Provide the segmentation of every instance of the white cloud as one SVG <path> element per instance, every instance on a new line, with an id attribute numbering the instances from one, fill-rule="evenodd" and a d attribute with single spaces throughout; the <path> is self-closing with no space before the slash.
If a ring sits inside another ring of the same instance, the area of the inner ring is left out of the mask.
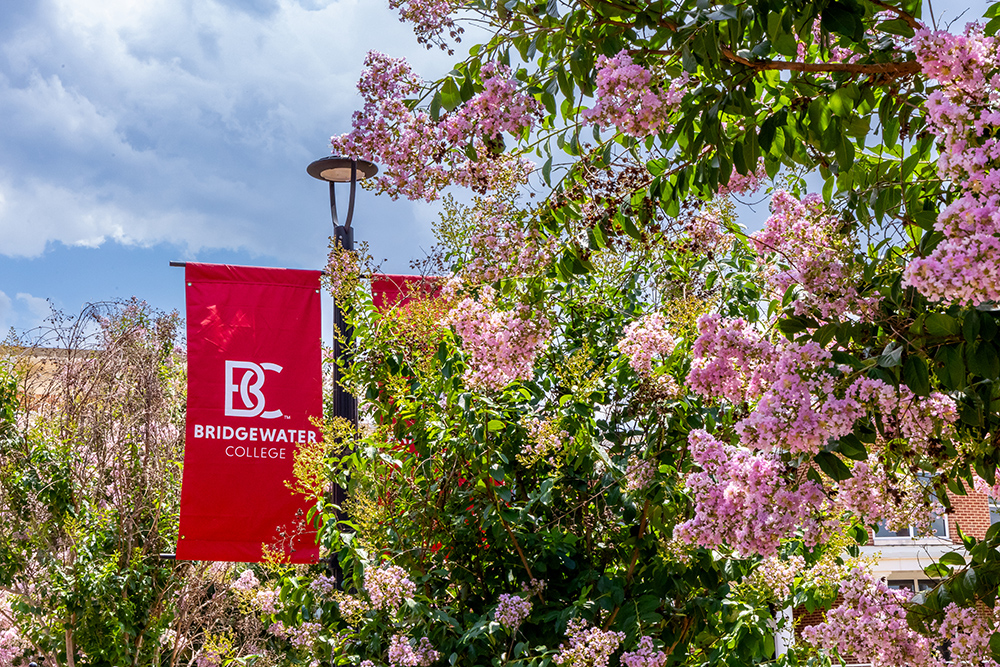
<path id="1" fill-rule="evenodd" d="M 329 135 L 350 129 L 350 115 L 358 103 L 354 86 L 366 51 L 371 48 L 411 57 L 418 71 L 442 74 L 451 59 L 424 50 L 383 2 L 304 0 L 184 0 L 156 4 L 144 0 L 42 0 L 29 22 L 8 28 L 0 49 L 0 207 L 0 255 L 36 257 L 52 243 L 92 246 L 110 242 L 145 245 L 169 242 L 191 249 L 227 248 L 301 261 L 304 243 L 322 242 L 315 211 L 323 211 L 324 191 L 303 172 L 309 161 L 326 153 Z M 405 244 L 426 233 L 416 228 L 385 240 Z M 406 203 L 396 203 L 399 218 L 421 226 Z"/>
<path id="2" fill-rule="evenodd" d="M 46 300 L 27 293 L 17 293 L 13 300 L 5 293 L 0 290 L 0 341 L 6 339 L 12 327 L 18 335 L 28 333 L 43 325 L 45 321 L 52 313 L 51 304 Z"/>
<path id="3" fill-rule="evenodd" d="M 50 302 L 43 298 L 33 296 L 30 294 L 21 292 L 16 294 L 16 298 L 19 303 L 23 303 L 29 317 L 36 320 L 40 323 L 52 314 L 52 308 Z"/>

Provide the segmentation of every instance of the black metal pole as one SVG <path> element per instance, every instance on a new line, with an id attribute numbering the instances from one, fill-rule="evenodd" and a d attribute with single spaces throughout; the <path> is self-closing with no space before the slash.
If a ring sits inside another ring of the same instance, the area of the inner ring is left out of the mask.
<path id="1" fill-rule="evenodd" d="M 357 398 L 341 386 L 342 367 L 349 365 L 352 359 L 351 343 L 353 338 L 353 327 L 349 326 L 345 317 L 345 310 L 334 300 L 334 354 L 333 411 L 335 416 L 348 420 L 356 431 L 358 426 Z M 351 225 L 354 207 L 357 175 L 357 163 L 352 159 L 349 208 L 344 225 L 339 224 L 336 204 L 335 183 L 331 181 L 329 185 L 330 191 L 331 213 L 334 226 L 334 244 L 349 252 L 354 252 L 354 234 Z M 337 554 L 332 554 L 330 566 L 338 588 L 343 588 L 343 574 Z M 344 489 L 335 484 L 332 490 L 332 500 L 339 508 L 343 506 L 346 496 Z M 338 520 L 343 518 L 343 511 L 337 510 Z"/>

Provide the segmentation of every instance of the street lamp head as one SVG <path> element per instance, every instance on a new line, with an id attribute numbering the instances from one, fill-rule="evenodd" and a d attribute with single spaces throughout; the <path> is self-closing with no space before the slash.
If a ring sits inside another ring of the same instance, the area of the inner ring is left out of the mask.
<path id="1" fill-rule="evenodd" d="M 354 167 L 357 181 L 364 180 L 373 176 L 378 172 L 378 166 L 371 162 L 361 159 L 353 160 L 349 158 L 334 156 L 329 156 L 314 161 L 307 168 L 307 173 L 315 178 L 333 183 L 350 183 L 352 179 L 352 167 Z"/>
<path id="2" fill-rule="evenodd" d="M 354 209 L 357 182 L 373 176 L 378 172 L 378 167 L 370 161 L 336 156 L 329 156 L 312 162 L 307 168 L 307 173 L 315 178 L 329 183 L 331 217 L 333 222 L 335 237 L 344 249 L 353 250 L 353 231 L 351 227 Z M 336 202 L 335 187 L 336 183 L 350 183 L 350 197 L 346 219 L 342 226 L 339 221 Z"/>

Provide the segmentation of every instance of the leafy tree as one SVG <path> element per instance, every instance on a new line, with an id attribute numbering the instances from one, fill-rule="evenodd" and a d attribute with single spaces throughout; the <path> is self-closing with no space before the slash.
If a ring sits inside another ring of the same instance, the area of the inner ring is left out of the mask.
<path id="1" fill-rule="evenodd" d="M 176 543 L 182 448 L 185 365 L 178 348 L 178 316 L 154 311 L 141 302 L 92 304 L 78 318 L 56 318 L 29 344 L 14 340 L 3 348 L 0 363 L 0 665 L 94 665 L 98 666 L 206 664 L 207 657 L 252 644 L 264 630 L 255 618 L 244 613 L 253 599 L 245 592 L 248 576 L 234 581 L 230 564 L 190 564 L 161 559 Z"/>
<path id="2" fill-rule="evenodd" d="M 318 493 L 325 540 L 347 570 L 346 593 L 291 577 L 281 591 L 280 633 L 311 624 L 293 659 L 318 654 L 346 663 L 403 665 L 505 663 L 593 665 L 818 664 L 851 656 L 879 664 L 939 664 L 942 638 L 966 664 L 993 664 L 994 616 L 998 578 L 997 529 L 929 568 L 941 584 L 913 598 L 873 580 L 857 556 L 874 526 L 929 525 L 937 506 L 976 487 L 996 495 L 1000 362 L 995 303 L 1000 295 L 996 128 L 997 21 L 956 34 L 926 25 L 918 2 L 520 2 L 393 1 L 424 43 L 450 48 L 463 18 L 475 22 L 483 37 L 443 80 L 426 84 L 401 60 L 371 52 L 359 85 L 364 103 L 350 133 L 333 138 L 334 151 L 374 160 L 384 168 L 374 187 L 390 195 L 436 200 L 448 186 L 468 186 L 480 195 L 468 209 L 449 201 L 440 229 L 441 255 L 456 275 L 437 299 L 379 314 L 358 293 L 354 325 L 361 347 L 345 376 L 367 403 L 369 421 L 346 456 L 329 460 L 332 473 L 351 490 L 344 521 Z M 781 658 L 774 657 L 773 630 L 798 606 L 830 609 L 826 620 Z M 737 224 L 738 200 L 768 191 L 772 216 L 751 236 Z"/>

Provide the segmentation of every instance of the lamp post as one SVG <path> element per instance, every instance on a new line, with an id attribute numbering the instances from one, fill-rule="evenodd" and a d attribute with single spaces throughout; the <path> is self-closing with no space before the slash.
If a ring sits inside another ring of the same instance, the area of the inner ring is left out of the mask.
<path id="1" fill-rule="evenodd" d="M 331 156 L 316 160 L 307 167 L 307 173 L 317 179 L 327 181 L 329 185 L 331 215 L 334 228 L 334 241 L 347 251 L 354 251 L 354 233 L 351 225 L 353 217 L 357 182 L 375 175 L 379 168 L 370 161 Z M 334 415 L 348 420 L 358 428 L 357 399 L 341 387 L 341 365 L 350 362 L 350 342 L 354 331 L 346 323 L 342 309 L 335 299 L 334 308 L 334 320 L 335 332 L 333 344 L 334 359 L 333 406 Z M 337 207 L 335 189 L 336 183 L 350 183 L 348 211 L 344 223 L 340 224 Z M 335 485 L 333 489 L 333 501 L 339 508 L 344 500 L 344 490 Z M 338 586 L 342 584 L 342 572 L 334 554 L 331 563 Z"/>

